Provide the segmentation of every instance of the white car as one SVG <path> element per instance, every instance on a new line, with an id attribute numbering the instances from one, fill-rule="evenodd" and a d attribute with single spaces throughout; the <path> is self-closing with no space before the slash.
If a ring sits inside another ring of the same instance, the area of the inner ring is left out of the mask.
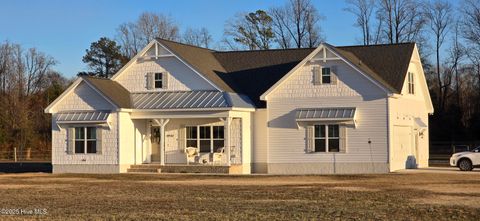
<path id="1" fill-rule="evenodd" d="M 469 171 L 473 170 L 474 167 L 480 167 L 480 146 L 470 151 L 461 152 L 453 154 L 450 159 L 450 165 L 452 166 L 459 167 L 460 170 L 465 171 Z"/>

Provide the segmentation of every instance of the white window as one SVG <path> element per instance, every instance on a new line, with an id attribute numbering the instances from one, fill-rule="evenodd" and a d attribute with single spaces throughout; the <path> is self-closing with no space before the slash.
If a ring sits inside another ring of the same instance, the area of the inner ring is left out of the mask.
<path id="1" fill-rule="evenodd" d="M 78 154 L 97 153 L 97 148 L 96 127 L 75 127 L 75 135 L 74 139 L 75 153 Z"/>
<path id="2" fill-rule="evenodd" d="M 414 94 L 415 92 L 414 78 L 414 74 L 412 72 L 408 72 L 408 93 L 410 94 Z"/>
<path id="3" fill-rule="evenodd" d="M 198 147 L 201 153 L 212 153 L 217 152 L 219 148 L 224 148 L 224 126 L 186 126 L 186 147 Z"/>
<path id="4" fill-rule="evenodd" d="M 163 73 L 155 73 L 154 76 L 154 88 L 163 88 Z"/>
<path id="5" fill-rule="evenodd" d="M 339 125 L 315 125 L 314 128 L 314 148 L 315 152 L 340 152 L 340 144 Z"/>
<path id="6" fill-rule="evenodd" d="M 331 69 L 328 67 L 323 67 L 322 70 L 322 83 L 325 84 L 330 84 L 331 82 Z"/>

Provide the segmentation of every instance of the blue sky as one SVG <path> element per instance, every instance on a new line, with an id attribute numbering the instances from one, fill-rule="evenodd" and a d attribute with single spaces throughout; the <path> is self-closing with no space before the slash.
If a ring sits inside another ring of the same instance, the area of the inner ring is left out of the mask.
<path id="1" fill-rule="evenodd" d="M 18 0 L 1 0 L 0 5 L 0 41 L 6 40 L 23 45 L 24 48 L 35 47 L 52 56 L 60 63 L 54 68 L 67 76 L 74 76 L 77 72 L 86 70 L 86 66 L 82 63 L 81 59 L 91 42 L 98 40 L 101 36 L 114 37 L 116 28 L 122 23 L 136 20 L 139 15 L 145 11 L 162 13 L 171 16 L 180 26 L 182 30 L 188 27 L 207 27 L 217 42 L 222 37 L 225 21 L 239 12 L 248 12 L 285 4 L 285 0 L 266 0 L 262 1 L 248 0 L 155 0 L 91 0 L 73 1 L 51 0 L 38 1 Z M 327 41 L 334 45 L 348 45 L 357 43 L 360 35 L 359 30 L 353 27 L 354 19 L 349 13 L 343 10 L 346 6 L 343 0 L 312 0 L 316 7 L 326 19 L 320 22 Z"/>

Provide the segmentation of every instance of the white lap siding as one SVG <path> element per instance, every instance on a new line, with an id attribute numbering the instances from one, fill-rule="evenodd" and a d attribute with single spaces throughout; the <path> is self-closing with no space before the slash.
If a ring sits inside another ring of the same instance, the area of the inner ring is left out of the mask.
<path id="1" fill-rule="evenodd" d="M 327 65 L 335 65 L 336 72 L 338 80 L 336 85 L 313 85 L 311 65 L 307 65 L 301 68 L 269 95 L 267 103 L 268 113 L 268 155 L 269 173 L 324 173 L 343 172 L 335 170 L 333 163 L 342 165 L 344 172 L 356 172 L 354 167 L 361 165 L 363 172 L 386 172 L 388 159 L 387 99 L 385 92 L 346 64 L 339 61 L 328 61 Z M 356 128 L 348 127 L 346 131 L 347 137 L 347 153 L 305 153 L 306 143 L 306 131 L 304 127 L 298 127 L 295 118 L 295 111 L 300 108 L 321 108 L 323 107 L 356 107 L 356 118 L 358 123 Z M 376 168 L 379 163 L 381 168 Z M 323 170 L 322 167 L 329 167 Z"/>
<path id="2" fill-rule="evenodd" d="M 117 113 L 113 112 L 110 115 L 111 128 L 103 127 L 102 132 L 102 154 L 66 154 L 67 144 L 67 129 L 68 125 L 61 125 L 59 128 L 55 121 L 57 114 L 52 114 L 52 162 L 54 172 L 118 172 L 118 148 L 117 123 L 118 125 Z M 111 104 L 84 83 L 80 83 L 74 91 L 57 104 L 54 111 L 96 110 L 110 110 L 114 108 Z"/>

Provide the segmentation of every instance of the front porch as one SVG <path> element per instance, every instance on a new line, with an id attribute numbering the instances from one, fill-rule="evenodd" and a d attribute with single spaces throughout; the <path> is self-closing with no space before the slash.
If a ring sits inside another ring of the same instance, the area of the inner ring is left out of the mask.
<path id="1" fill-rule="evenodd" d="M 222 111 L 178 111 L 174 112 L 162 111 L 131 112 L 131 117 L 135 130 L 135 160 L 127 170 L 127 172 L 198 173 L 207 173 L 246 174 L 250 173 L 250 132 L 250 111 L 241 111 L 226 110 Z"/>
<path id="2" fill-rule="evenodd" d="M 168 165 L 152 164 L 144 164 L 140 165 L 133 165 L 126 171 L 132 173 L 200 173 L 223 174 L 242 174 L 242 169 L 241 165 L 224 166 L 216 165 L 176 165 L 172 164 Z"/>

